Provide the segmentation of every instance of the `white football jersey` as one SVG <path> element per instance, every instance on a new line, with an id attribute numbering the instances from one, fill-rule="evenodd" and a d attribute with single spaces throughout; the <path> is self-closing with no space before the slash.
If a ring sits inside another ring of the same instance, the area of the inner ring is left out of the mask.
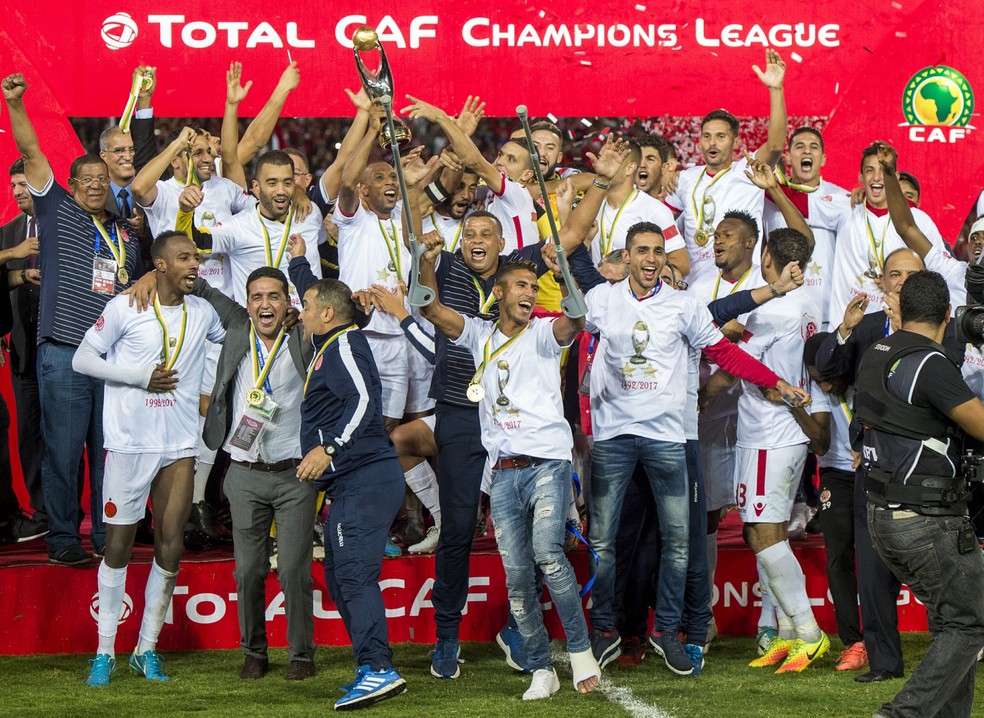
<path id="1" fill-rule="evenodd" d="M 538 243 L 540 239 L 537 223 L 537 216 L 532 197 L 524 186 L 511 180 L 502 174 L 502 191 L 498 194 L 488 190 L 487 197 L 487 210 L 501 222 L 505 244 L 503 253 L 508 254 L 527 245 Z"/>
<path id="2" fill-rule="evenodd" d="M 445 250 L 454 253 L 459 246 L 466 216 L 460 220 L 454 219 L 450 217 L 446 217 L 436 212 L 433 212 L 422 220 L 422 229 L 425 234 L 432 231 L 439 231 L 444 239 L 445 243 Z"/>
<path id="3" fill-rule="evenodd" d="M 611 251 L 624 248 L 627 232 L 634 225 L 640 222 L 653 222 L 663 231 L 665 252 L 669 253 L 686 246 L 676 226 L 672 211 L 660 201 L 634 188 L 620 207 L 613 207 L 604 200 L 596 218 L 598 229 L 590 246 L 593 261 L 596 266 L 600 263 L 602 257 Z"/>

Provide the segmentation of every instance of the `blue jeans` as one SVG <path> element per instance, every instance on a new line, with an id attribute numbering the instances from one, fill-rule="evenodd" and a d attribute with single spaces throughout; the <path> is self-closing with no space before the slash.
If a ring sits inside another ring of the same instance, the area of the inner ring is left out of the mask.
<path id="1" fill-rule="evenodd" d="M 681 627 L 687 635 L 687 642 L 703 646 L 706 642 L 708 625 L 714 618 L 710 607 L 711 591 L 708 567 L 706 538 L 707 528 L 707 508 L 704 482 L 701 468 L 699 444 L 698 440 L 688 440 L 686 444 L 686 453 L 689 489 L 687 498 L 690 514 L 689 543 L 689 556 L 685 594 L 685 604 Z"/>
<path id="2" fill-rule="evenodd" d="M 592 479 L 588 495 L 590 519 L 588 540 L 600 556 L 592 593 L 591 624 L 595 630 L 608 631 L 615 628 L 613 602 L 615 567 L 615 541 L 626 488 L 637 462 L 643 464 L 656 504 L 661 543 L 655 624 L 656 631 L 677 631 L 681 624 L 688 564 L 690 515 L 685 444 L 660 441 L 624 434 L 610 440 L 595 441 L 592 460 Z"/>
<path id="3" fill-rule="evenodd" d="M 973 527 L 968 517 L 933 517 L 920 515 L 896 519 L 897 512 L 877 509 L 869 504 L 867 511 L 868 524 L 875 548 L 892 571 L 926 607 L 931 640 L 929 649 L 898 695 L 880 708 L 879 715 L 901 718 L 939 716 L 949 718 L 968 718 L 972 711 L 978 655 L 984 644 L 984 559 L 974 539 Z M 971 546 L 967 553 L 959 553 L 957 536 L 962 529 L 970 532 Z"/>
<path id="4" fill-rule="evenodd" d="M 565 631 L 569 653 L 589 650 L 590 644 L 574 571 L 564 553 L 565 527 L 568 505 L 571 499 L 571 465 L 570 461 L 546 460 L 525 468 L 494 470 L 490 496 L 496 538 L 505 571 L 511 613 L 515 617 L 526 647 L 529 667 L 534 670 L 551 667 L 549 640 L 544 627 L 541 607 L 536 588 L 535 569 L 540 568 Z"/>
<path id="5" fill-rule="evenodd" d="M 90 509 L 92 525 L 91 538 L 95 547 L 106 544 L 102 496 L 103 471 L 105 455 L 102 419 L 104 382 L 75 372 L 72 368 L 75 347 L 45 342 L 38 347 L 38 375 L 41 409 L 41 428 L 45 449 L 42 465 L 42 484 L 50 531 L 47 540 L 49 554 L 80 543 L 80 523 L 79 497 L 81 493 L 79 466 L 83 448 L 87 449 L 91 500 Z"/>

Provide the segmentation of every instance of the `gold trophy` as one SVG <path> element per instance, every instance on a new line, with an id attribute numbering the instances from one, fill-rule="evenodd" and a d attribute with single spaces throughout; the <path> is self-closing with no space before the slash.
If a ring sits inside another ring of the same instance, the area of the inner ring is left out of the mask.
<path id="1" fill-rule="evenodd" d="M 868 253 L 868 259 L 869 265 L 868 269 L 863 272 L 864 277 L 874 280 L 881 276 L 882 273 L 877 258 L 869 248 Z"/>
<path id="2" fill-rule="evenodd" d="M 646 359 L 641 354 L 648 344 L 650 336 L 648 327 L 643 321 L 638 321 L 634 324 L 631 336 L 631 341 L 633 348 L 636 353 L 628 361 L 634 365 L 641 365 L 646 363 Z"/>
<path id="3" fill-rule="evenodd" d="M 375 30 L 368 26 L 360 26 L 354 33 L 352 39 L 354 54 L 357 68 L 363 87 L 371 100 L 378 100 L 385 96 L 394 97 L 392 74 L 387 57 Z M 396 116 L 392 118 L 396 142 L 401 143 L 409 143 L 411 139 L 410 129 L 402 119 Z M 380 66 L 374 71 L 368 70 L 359 52 L 368 52 L 374 49 L 378 50 L 380 58 Z M 391 141 L 388 123 L 383 123 L 378 141 L 381 148 L 389 147 Z"/>
<path id="4" fill-rule="evenodd" d="M 511 401 L 505 396 L 503 392 L 509 380 L 510 375 L 508 362 L 504 360 L 500 360 L 497 364 L 498 373 L 497 382 L 500 395 L 496 400 L 496 404 L 501 407 L 508 407 Z"/>

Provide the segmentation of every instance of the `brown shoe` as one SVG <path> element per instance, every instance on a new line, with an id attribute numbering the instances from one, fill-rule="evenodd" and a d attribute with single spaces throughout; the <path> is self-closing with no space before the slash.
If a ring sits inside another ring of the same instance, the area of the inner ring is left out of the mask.
<path id="1" fill-rule="evenodd" d="M 240 677 L 243 679 L 260 679 L 269 671 L 269 661 L 265 658 L 257 658 L 246 654 Z"/>
<path id="2" fill-rule="evenodd" d="M 303 680 L 314 676 L 315 672 L 315 665 L 313 661 L 291 660 L 286 675 L 286 680 Z"/>

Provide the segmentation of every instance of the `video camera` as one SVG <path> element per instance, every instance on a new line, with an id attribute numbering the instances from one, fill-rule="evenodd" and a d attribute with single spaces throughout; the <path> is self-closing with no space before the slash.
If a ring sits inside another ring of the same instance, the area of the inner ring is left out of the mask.
<path id="1" fill-rule="evenodd" d="M 967 483 L 984 483 L 984 454 L 980 453 L 976 453 L 970 449 L 965 449 L 965 453 L 960 458 L 960 475 Z"/>
<path id="2" fill-rule="evenodd" d="M 969 304 L 957 307 L 955 313 L 955 333 L 957 341 L 962 345 L 969 343 L 980 348 L 984 346 L 984 267 L 979 264 L 970 264 L 967 269 L 965 277 L 965 285 L 967 292 Z"/>

